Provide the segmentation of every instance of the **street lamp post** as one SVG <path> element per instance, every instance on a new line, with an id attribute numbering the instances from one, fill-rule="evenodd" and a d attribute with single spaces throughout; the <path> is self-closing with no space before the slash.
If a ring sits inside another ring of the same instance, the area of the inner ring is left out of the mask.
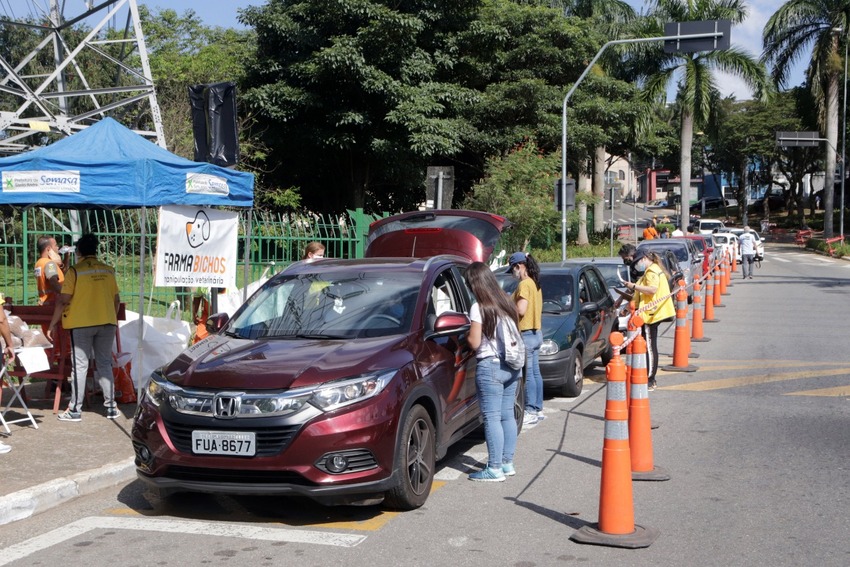
<path id="1" fill-rule="evenodd" d="M 843 117 L 841 167 L 841 191 L 840 214 L 840 235 L 844 237 L 844 218 L 846 167 L 846 139 L 847 117 L 847 75 L 848 65 L 847 61 L 848 57 L 848 39 L 845 34 L 844 80 L 843 97 Z"/>
<path id="2" fill-rule="evenodd" d="M 570 98 L 607 48 L 612 45 L 642 43 L 663 41 L 668 42 L 675 42 L 673 49 L 684 52 L 703 51 L 710 51 L 728 48 L 731 25 L 730 20 L 716 20 L 703 22 L 688 22 L 673 24 L 678 30 L 694 31 L 694 33 L 680 33 L 658 37 L 618 40 L 609 41 L 602 46 L 567 93 L 563 101 L 562 110 L 562 138 L 561 197 L 562 203 L 566 203 L 567 197 L 567 106 Z M 566 206 L 562 206 L 562 261 L 566 261 L 567 215 Z M 714 31 L 701 31 L 710 28 Z M 708 44 L 702 40 L 711 40 Z"/>

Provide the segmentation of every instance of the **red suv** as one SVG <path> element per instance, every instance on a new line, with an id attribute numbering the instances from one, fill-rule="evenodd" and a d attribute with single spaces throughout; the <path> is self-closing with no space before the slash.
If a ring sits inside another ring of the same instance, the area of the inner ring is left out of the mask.
<path id="1" fill-rule="evenodd" d="M 430 492 L 436 461 L 445 455 L 448 447 L 478 427 L 482 421 L 474 381 L 476 359 L 466 340 L 470 295 L 461 276 L 470 259 L 440 255 L 427 258 L 377 258 L 297 262 L 267 282 L 228 322 L 225 315 L 210 318 L 221 327 L 215 334 L 193 346 L 152 375 L 132 430 L 138 477 L 158 492 L 191 491 L 237 494 L 297 494 L 328 504 L 375 504 L 382 501 L 399 510 L 421 507 Z M 518 388 L 517 415 L 522 416 L 524 388 Z M 421 243 L 436 235 L 439 231 L 419 234 Z"/>

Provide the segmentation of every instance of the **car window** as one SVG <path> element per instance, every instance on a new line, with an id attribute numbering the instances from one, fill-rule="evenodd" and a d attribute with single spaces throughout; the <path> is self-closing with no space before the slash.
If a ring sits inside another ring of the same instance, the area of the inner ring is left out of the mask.
<path id="1" fill-rule="evenodd" d="M 608 297 L 607 289 L 603 282 L 595 270 L 587 270 L 585 273 L 590 289 L 590 295 L 591 301 L 597 302 L 602 300 L 606 297 Z"/>
<path id="2" fill-rule="evenodd" d="M 453 274 L 451 269 L 446 269 L 437 276 L 431 288 L 429 303 L 428 314 L 432 313 L 438 316 L 447 311 L 464 312 L 464 305 L 460 298 L 459 288 L 455 283 Z"/>
<path id="3" fill-rule="evenodd" d="M 277 277 L 261 288 L 239 315 L 229 322 L 225 330 L 246 339 L 283 339 L 300 337 L 341 338 L 373 337 L 409 332 L 421 281 L 419 275 L 394 273 L 391 278 L 379 273 L 348 272 L 316 273 Z"/>

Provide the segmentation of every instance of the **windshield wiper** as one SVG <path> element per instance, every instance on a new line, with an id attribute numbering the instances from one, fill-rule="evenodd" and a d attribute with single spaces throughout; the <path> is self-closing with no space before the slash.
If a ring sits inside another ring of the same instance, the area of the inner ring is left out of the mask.
<path id="1" fill-rule="evenodd" d="M 246 338 L 245 337 L 234 331 L 227 330 L 229 331 L 224 331 L 220 332 L 225 336 L 242 339 Z"/>
<path id="2" fill-rule="evenodd" d="M 343 335 L 323 333 L 298 333 L 289 337 L 308 339 L 348 339 L 352 337 L 348 335 Z"/>

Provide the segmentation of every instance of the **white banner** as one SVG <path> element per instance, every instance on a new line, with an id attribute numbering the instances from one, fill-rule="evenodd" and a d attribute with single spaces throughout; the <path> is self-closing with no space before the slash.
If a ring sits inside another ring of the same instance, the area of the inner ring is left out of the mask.
<path id="1" fill-rule="evenodd" d="M 71 192 L 80 193 L 80 172 L 76 170 L 57 170 L 53 171 L 2 171 L 2 192 L 37 192 L 64 193 Z"/>
<path id="2" fill-rule="evenodd" d="M 155 285 L 159 287 L 208 287 L 235 288 L 237 263 L 238 213 L 200 207 L 166 206 L 160 208 L 155 275 Z"/>

